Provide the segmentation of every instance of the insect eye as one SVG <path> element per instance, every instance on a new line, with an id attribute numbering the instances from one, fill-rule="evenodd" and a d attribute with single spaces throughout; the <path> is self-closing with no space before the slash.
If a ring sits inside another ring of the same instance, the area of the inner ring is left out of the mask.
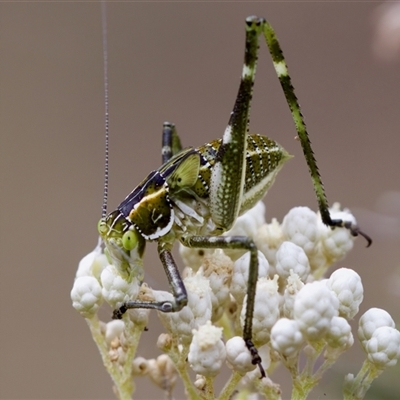
<path id="1" fill-rule="evenodd" d="M 106 222 L 104 218 L 101 218 L 98 223 L 98 226 L 97 226 L 99 234 L 102 236 L 104 236 L 107 232 L 108 229 L 107 226 Z"/>
<path id="2" fill-rule="evenodd" d="M 123 235 L 122 240 L 122 244 L 124 249 L 129 251 L 135 248 L 138 242 L 137 238 L 134 232 L 132 231 L 128 231 Z"/>

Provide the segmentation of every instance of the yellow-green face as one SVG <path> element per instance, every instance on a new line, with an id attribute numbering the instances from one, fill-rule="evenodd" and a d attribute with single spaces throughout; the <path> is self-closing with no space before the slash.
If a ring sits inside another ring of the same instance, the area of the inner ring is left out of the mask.
<path id="1" fill-rule="evenodd" d="M 106 248 L 106 252 L 109 262 L 117 267 L 121 274 L 128 279 L 142 274 L 143 258 L 145 247 L 145 240 L 129 221 L 124 218 L 120 211 L 116 210 L 100 220 L 98 224 L 98 230 Z"/>

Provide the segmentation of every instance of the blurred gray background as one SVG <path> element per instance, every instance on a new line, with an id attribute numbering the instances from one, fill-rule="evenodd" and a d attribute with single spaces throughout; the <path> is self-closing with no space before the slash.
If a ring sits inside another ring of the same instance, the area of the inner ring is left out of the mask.
<path id="1" fill-rule="evenodd" d="M 379 3 L 251 3 L 161 3 L 112 3 L 107 6 L 108 29 L 111 136 L 109 209 L 114 208 L 149 171 L 159 166 L 162 123 L 167 120 L 176 123 L 184 145 L 200 145 L 223 134 L 238 88 L 243 58 L 245 16 L 256 14 L 268 18 L 276 30 L 288 62 L 290 72 L 302 106 L 330 202 L 339 201 L 355 213 L 359 223 L 375 240 L 368 250 L 363 239 L 357 240 L 353 252 L 337 266 L 353 267 L 361 275 L 366 292 L 360 313 L 373 306 L 385 308 L 399 323 L 399 243 L 400 63 L 382 61 L 372 52 Z M 1 130 L 1 271 L 1 333 L 0 398 L 5 399 L 113 399 L 111 384 L 85 322 L 72 307 L 69 295 L 79 260 L 94 248 L 97 241 L 96 225 L 101 213 L 103 185 L 104 109 L 101 11 L 99 3 L 4 3 L 0 4 Z M 304 204 L 316 210 L 316 201 L 291 118 L 265 46 L 262 44 L 251 119 L 251 131 L 268 135 L 280 142 L 295 158 L 287 164 L 266 199 L 268 220 L 275 216 L 280 220 L 291 207 Z M 364 358 L 358 342 L 337 364 L 311 398 L 337 399 L 345 372 L 357 373 Z M 393 369 L 376 381 L 370 398 L 399 398 L 400 389 L 398 376 Z M 149 246 L 146 258 L 146 277 L 155 288 L 166 288 L 167 284 L 153 246 Z M 148 357 L 158 356 L 155 341 L 161 329 L 153 312 L 148 332 L 143 335 L 138 354 Z M 160 399 L 163 394 L 145 379 L 138 379 L 136 399 Z M 273 377 L 283 384 L 284 398 L 290 398 L 288 374 L 281 369 Z M 175 398 L 183 398 L 182 389 L 178 386 Z"/>

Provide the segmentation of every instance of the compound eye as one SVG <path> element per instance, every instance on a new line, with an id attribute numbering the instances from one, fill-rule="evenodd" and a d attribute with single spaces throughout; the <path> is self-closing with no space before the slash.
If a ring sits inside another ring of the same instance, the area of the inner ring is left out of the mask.
<path id="1" fill-rule="evenodd" d="M 135 232 L 131 231 L 128 231 L 123 235 L 122 240 L 122 244 L 124 249 L 129 251 L 134 249 L 136 246 L 138 242 Z"/>
<path id="2" fill-rule="evenodd" d="M 107 232 L 108 230 L 106 222 L 104 218 L 101 218 L 99 221 L 97 226 L 99 234 L 102 236 L 104 236 Z"/>

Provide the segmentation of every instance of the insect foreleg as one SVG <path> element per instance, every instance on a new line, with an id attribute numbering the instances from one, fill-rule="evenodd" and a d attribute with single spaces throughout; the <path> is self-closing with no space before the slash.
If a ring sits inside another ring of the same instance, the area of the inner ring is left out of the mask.
<path id="1" fill-rule="evenodd" d="M 119 309 L 114 310 L 113 315 L 113 319 L 121 319 L 124 313 L 129 309 L 140 308 L 155 309 L 164 312 L 174 312 L 179 311 L 187 304 L 188 300 L 186 289 L 183 282 L 170 250 L 166 248 L 163 244 L 159 244 L 158 249 L 160 259 L 164 267 L 164 269 L 174 297 L 174 301 L 145 302 L 141 301 L 132 301 L 124 303 Z"/>
<path id="2" fill-rule="evenodd" d="M 183 149 L 182 148 L 181 143 L 174 124 L 167 122 L 163 123 L 162 142 L 162 163 L 169 161 L 171 157 Z"/>
<path id="3" fill-rule="evenodd" d="M 263 377 L 265 377 L 265 372 L 261 364 L 261 358 L 259 355 L 257 350 L 252 341 L 252 324 L 254 309 L 256 291 L 256 287 L 258 276 L 258 253 L 257 248 L 254 242 L 251 238 L 243 236 L 190 236 L 182 238 L 181 239 L 182 244 L 187 247 L 192 248 L 230 249 L 237 249 L 250 251 L 250 261 L 248 278 L 246 312 L 243 330 L 243 339 L 252 356 L 252 362 L 255 366 L 257 364 Z"/>

